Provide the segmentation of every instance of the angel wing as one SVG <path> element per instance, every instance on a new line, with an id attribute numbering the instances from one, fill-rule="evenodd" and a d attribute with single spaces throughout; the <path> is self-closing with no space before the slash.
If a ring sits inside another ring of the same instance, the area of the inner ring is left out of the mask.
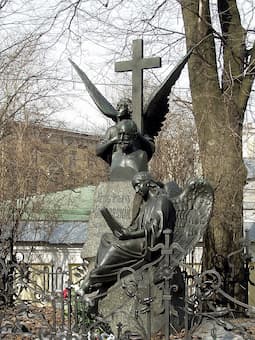
<path id="1" fill-rule="evenodd" d="M 143 118 L 144 133 L 152 137 L 156 136 L 160 130 L 167 114 L 169 110 L 168 103 L 168 98 L 172 88 L 178 79 L 192 52 L 194 48 L 193 46 L 187 53 L 170 73 L 164 81 L 153 93 L 150 97 L 149 100 L 144 109 Z"/>
<path id="2" fill-rule="evenodd" d="M 171 248 L 173 252 L 171 256 L 171 263 L 173 266 L 179 264 L 180 260 L 188 254 L 201 239 L 209 222 L 212 210 L 214 198 L 212 186 L 204 179 L 194 179 L 189 182 L 181 194 L 171 199 L 172 202 L 176 211 L 176 220 L 174 233 Z"/>
<path id="3" fill-rule="evenodd" d="M 156 89 L 150 97 L 150 99 L 144 109 L 143 114 L 143 125 L 144 129 L 143 133 L 153 138 L 153 137 L 157 135 L 161 128 L 163 122 L 168 111 L 168 97 L 171 91 L 171 89 L 179 77 L 182 70 L 186 64 L 192 52 L 197 45 L 194 45 L 188 52 L 181 60 L 161 85 Z M 69 60 L 73 66 L 84 83 L 87 90 L 100 111 L 108 117 L 112 119 L 116 122 L 117 111 L 109 102 L 100 92 L 90 80 L 84 72 L 70 59 Z"/>
<path id="4" fill-rule="evenodd" d="M 77 64 L 75 64 L 70 58 L 69 60 L 70 62 L 73 66 L 82 80 L 85 85 L 86 88 L 94 102 L 99 109 L 102 113 L 116 122 L 117 118 L 116 117 L 118 111 L 113 107 L 110 103 L 100 92 L 83 71 L 79 68 Z"/>

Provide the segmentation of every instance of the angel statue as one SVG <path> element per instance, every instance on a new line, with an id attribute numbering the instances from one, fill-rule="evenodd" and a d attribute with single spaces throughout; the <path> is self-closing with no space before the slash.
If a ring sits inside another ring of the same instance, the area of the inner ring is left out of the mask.
<path id="1" fill-rule="evenodd" d="M 160 58 L 143 58 L 141 49 L 137 52 L 132 51 L 134 56 L 137 53 L 133 60 L 126 62 L 117 62 L 115 66 L 117 72 L 126 71 L 131 71 L 137 75 L 133 79 L 141 78 L 133 82 L 133 92 L 132 99 L 133 103 L 129 100 L 121 100 L 115 109 L 93 84 L 86 75 L 74 62 L 69 60 L 83 81 L 88 92 L 99 109 L 104 115 L 113 120 L 117 124 L 107 130 L 103 139 L 98 145 L 96 150 L 97 154 L 110 165 L 110 180 L 131 180 L 138 171 L 148 171 L 148 163 L 152 156 L 155 150 L 154 145 L 154 139 L 160 130 L 168 110 L 168 98 L 172 88 L 179 77 L 192 52 L 193 48 L 181 60 L 164 81 L 151 96 L 148 102 L 143 109 L 142 80 L 142 72 L 144 68 L 160 67 Z M 141 39 L 133 42 L 141 43 Z M 125 63 L 127 64 L 127 68 L 123 68 Z M 121 67 L 116 67 L 117 64 L 121 64 Z M 137 121 L 141 123 L 138 127 Z M 131 119 L 134 123 L 129 123 Z"/>
<path id="2" fill-rule="evenodd" d="M 132 181 L 133 188 L 143 199 L 137 214 L 134 218 L 129 227 L 125 228 L 121 226 L 106 208 L 102 208 L 101 212 L 112 232 L 103 234 L 100 243 L 97 254 L 95 267 L 90 273 L 83 283 L 82 288 L 86 295 L 98 290 L 99 295 L 104 292 L 116 282 L 119 274 L 124 267 L 136 270 L 162 257 L 162 252 L 164 240 L 164 230 L 171 229 L 171 237 L 170 241 L 173 251 L 173 255 L 169 265 L 173 268 L 176 267 L 180 261 L 201 237 L 208 223 L 212 208 L 213 196 L 213 192 L 211 186 L 204 180 L 192 180 L 182 192 L 171 184 L 166 185 L 153 179 L 149 172 L 138 172 L 134 177 Z M 157 281 L 162 278 L 162 269 L 164 272 L 164 266 L 159 267 Z M 162 247 L 158 247 L 161 243 Z"/>
<path id="3" fill-rule="evenodd" d="M 131 100 L 127 98 L 122 98 L 117 105 L 117 121 L 115 125 L 108 128 L 102 141 L 96 146 L 96 154 L 106 161 L 110 166 L 110 180 L 115 180 L 132 179 L 135 174 L 139 171 L 148 171 L 148 162 L 151 158 L 155 149 L 153 139 L 148 136 L 141 134 L 138 130 L 136 123 L 131 119 L 132 109 L 132 105 Z"/>

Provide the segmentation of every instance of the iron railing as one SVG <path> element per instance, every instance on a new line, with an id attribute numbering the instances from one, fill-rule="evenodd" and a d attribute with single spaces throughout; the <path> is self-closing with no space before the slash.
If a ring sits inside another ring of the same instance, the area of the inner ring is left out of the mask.
<path id="1" fill-rule="evenodd" d="M 147 272 L 154 268 L 161 267 L 159 272 L 162 277 L 161 283 L 163 291 L 162 298 L 164 317 L 164 328 L 162 332 L 167 340 L 171 334 L 179 334 L 181 338 L 190 339 L 194 331 L 204 318 L 210 318 L 214 320 L 218 320 L 222 323 L 224 318 L 235 313 L 234 305 L 243 311 L 254 313 L 254 307 L 247 305 L 247 297 L 244 301 L 239 301 L 228 295 L 224 290 L 225 281 L 231 279 L 231 272 L 227 274 L 214 269 L 201 273 L 199 263 L 181 263 L 181 271 L 177 274 L 183 277 L 184 289 L 180 297 L 182 302 L 178 305 L 178 317 L 183 319 L 182 330 L 176 330 L 173 320 L 175 316 L 172 308 L 176 294 L 182 283 L 180 277 L 175 282 L 171 259 L 173 255 L 170 245 L 170 231 L 165 230 L 165 243 L 161 245 L 161 257 L 152 263 L 147 265 L 135 272 L 135 279 L 128 284 L 126 278 L 119 278 L 119 284 L 123 289 L 123 294 L 128 294 L 130 299 L 136 300 L 136 307 L 134 311 L 133 319 L 137 321 L 144 320 L 141 332 L 130 329 L 127 331 L 123 322 L 117 322 L 113 327 L 109 320 L 115 315 L 122 312 L 118 309 L 103 317 L 91 316 L 90 308 L 93 303 L 93 298 L 83 297 L 78 287 L 87 272 L 86 266 L 76 266 L 76 273 L 56 268 L 52 264 L 38 268 L 23 262 L 13 263 L 0 259 L 1 272 L 0 297 L 0 332 L 1 338 L 13 334 L 25 334 L 32 339 L 141 339 L 151 339 L 153 335 L 152 326 L 152 320 L 153 304 L 155 297 L 152 292 L 153 281 L 142 282 Z M 241 283 L 248 292 L 248 282 L 255 284 L 250 280 L 251 260 L 247 241 L 240 251 L 244 257 L 245 282 Z M 13 294 L 13 304 L 8 306 L 6 294 Z M 144 296 L 139 295 L 140 283 L 146 288 Z M 220 308 L 218 302 L 220 298 L 225 301 L 225 305 Z M 38 327 L 31 327 L 31 318 L 38 324 Z M 231 262 L 231 254 L 223 260 Z M 232 284 L 238 284 L 232 280 Z"/>

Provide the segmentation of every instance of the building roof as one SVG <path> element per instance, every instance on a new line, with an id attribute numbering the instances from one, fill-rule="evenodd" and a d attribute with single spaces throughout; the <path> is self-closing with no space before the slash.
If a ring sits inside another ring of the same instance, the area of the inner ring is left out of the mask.
<path id="1" fill-rule="evenodd" d="M 19 226 L 20 229 L 17 233 L 17 242 L 30 242 L 56 244 L 84 244 L 86 237 L 87 226 L 91 210 L 92 209 L 95 186 L 78 187 L 74 190 L 67 190 L 43 195 L 39 195 L 32 197 L 28 204 L 26 211 L 22 217 L 22 221 Z M 8 238 L 8 228 L 6 228 L 6 233 L 2 237 Z"/>
<path id="2" fill-rule="evenodd" d="M 22 218 L 25 221 L 82 221 L 84 222 L 89 220 L 89 216 L 92 208 L 95 186 L 88 186 L 84 187 L 80 187 L 73 190 L 66 190 L 48 194 L 44 195 L 38 195 L 32 198 L 29 203 L 25 213 Z"/>

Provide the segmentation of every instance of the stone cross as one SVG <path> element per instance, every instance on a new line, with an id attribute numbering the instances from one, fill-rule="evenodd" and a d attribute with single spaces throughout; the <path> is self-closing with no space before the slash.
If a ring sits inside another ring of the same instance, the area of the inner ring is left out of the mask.
<path id="1" fill-rule="evenodd" d="M 138 129 L 142 132 L 143 128 L 142 124 L 143 106 L 143 70 L 145 69 L 156 68 L 161 67 L 161 58 L 159 57 L 147 58 L 143 58 L 143 39 L 133 40 L 133 59 L 128 61 L 115 62 L 115 71 L 118 72 L 132 71 L 132 95 L 133 119 L 137 125 Z"/>

